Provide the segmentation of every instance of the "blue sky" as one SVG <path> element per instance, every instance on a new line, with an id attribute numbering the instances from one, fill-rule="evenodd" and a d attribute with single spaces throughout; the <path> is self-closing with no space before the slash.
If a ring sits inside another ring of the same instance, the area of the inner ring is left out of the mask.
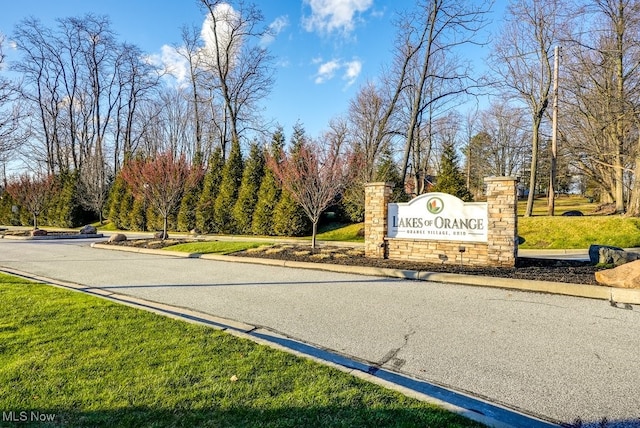
<path id="1" fill-rule="evenodd" d="M 414 4 L 413 0 L 254 0 L 263 13 L 266 25 L 273 25 L 278 35 L 267 44 L 276 61 L 276 82 L 269 99 L 265 100 L 265 117 L 284 126 L 287 137 L 291 135 L 291 128 L 296 121 L 301 121 L 310 137 L 317 137 L 327 126 L 330 119 L 346 113 L 349 103 L 360 86 L 369 79 L 374 81 L 384 66 L 390 65 L 394 34 L 392 23 L 398 9 Z M 180 30 L 183 25 L 201 26 L 205 16 L 196 0 L 178 0 L 162 2 L 146 0 L 105 0 L 99 1 L 77 0 L 30 0 L 5 2 L 0 8 L 0 33 L 10 36 L 16 24 L 24 17 L 34 16 L 50 26 L 55 18 L 84 15 L 89 12 L 110 17 L 113 29 L 119 34 L 121 40 L 135 44 L 148 54 L 167 58 L 167 47 L 180 44 Z"/>

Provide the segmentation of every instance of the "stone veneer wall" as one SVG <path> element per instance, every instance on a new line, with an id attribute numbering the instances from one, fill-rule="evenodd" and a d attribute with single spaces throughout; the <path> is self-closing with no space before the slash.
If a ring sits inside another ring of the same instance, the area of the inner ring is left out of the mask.
<path id="1" fill-rule="evenodd" d="M 451 264 L 487 266 L 514 267 L 517 256 L 517 206 L 516 179 L 511 177 L 490 177 L 484 179 L 487 187 L 488 223 L 488 242 L 439 241 L 435 240 L 387 238 L 387 209 L 393 185 L 389 183 L 370 183 L 365 186 L 365 255 L 369 257 Z"/>

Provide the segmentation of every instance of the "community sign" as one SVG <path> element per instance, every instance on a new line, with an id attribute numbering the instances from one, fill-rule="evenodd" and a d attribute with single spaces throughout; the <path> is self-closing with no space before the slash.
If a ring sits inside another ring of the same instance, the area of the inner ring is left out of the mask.
<path id="1" fill-rule="evenodd" d="M 394 203 L 388 204 L 388 224 L 387 237 L 392 238 L 402 238 L 432 240 L 478 242 L 488 242 L 488 203 L 467 203 L 452 195 L 444 193 L 434 192 L 421 195 L 406 203 Z"/>

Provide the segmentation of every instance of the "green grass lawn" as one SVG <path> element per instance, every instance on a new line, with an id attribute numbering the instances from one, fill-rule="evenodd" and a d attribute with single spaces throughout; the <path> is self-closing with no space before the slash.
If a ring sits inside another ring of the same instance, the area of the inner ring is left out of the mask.
<path id="1" fill-rule="evenodd" d="M 198 242 L 179 244 L 164 248 L 167 249 L 166 250 L 205 254 L 213 253 L 216 254 L 227 254 L 248 249 L 270 244 L 262 242 L 225 241 L 208 241 L 204 242 Z"/>
<path id="2" fill-rule="evenodd" d="M 464 418 L 313 362 L 208 328 L 171 319 L 90 296 L 0 274 L 0 410 L 5 413 L 36 412 L 55 415 L 55 422 L 49 426 L 90 427 L 301 427 L 306 426 L 329 427 L 388 426 L 406 427 L 427 426 L 480 426 Z M 47 426 L 42 422 L 19 426 Z"/>
<path id="3" fill-rule="evenodd" d="M 595 202 L 590 202 L 589 199 L 581 196 L 571 195 L 561 195 L 556 198 L 554 205 L 554 214 L 558 216 L 567 211 L 578 210 L 584 213 L 582 214 L 588 215 L 596 209 L 599 203 Z M 548 202 L 547 198 L 538 198 L 534 200 L 532 216 L 546 216 L 548 211 Z M 526 210 L 527 200 L 518 200 L 518 215 L 523 216 Z"/>
<path id="4" fill-rule="evenodd" d="M 332 225 L 328 228 L 329 230 L 317 234 L 317 239 L 321 241 L 335 241 L 358 242 L 364 242 L 364 236 L 359 236 L 358 232 L 364 227 L 364 223 L 354 223 L 356 224 L 340 225 Z"/>
<path id="5" fill-rule="evenodd" d="M 525 242 L 519 248 L 536 249 L 586 249 L 592 244 L 611 245 L 624 248 L 635 247 L 640 247 L 640 219 L 618 216 L 544 217 L 518 218 L 518 235 L 524 238 Z"/>

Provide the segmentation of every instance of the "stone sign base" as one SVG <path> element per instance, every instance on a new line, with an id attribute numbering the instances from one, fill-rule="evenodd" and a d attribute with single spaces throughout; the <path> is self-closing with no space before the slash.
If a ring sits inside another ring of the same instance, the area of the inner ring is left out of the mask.
<path id="1" fill-rule="evenodd" d="M 443 241 L 427 239 L 403 239 L 387 237 L 387 211 L 393 185 L 389 183 L 370 183 L 365 186 L 365 253 L 366 257 L 449 264 L 459 264 L 481 266 L 514 267 L 517 257 L 517 206 L 516 179 L 512 177 L 490 177 L 484 179 L 487 186 L 488 224 L 488 242 Z"/>

